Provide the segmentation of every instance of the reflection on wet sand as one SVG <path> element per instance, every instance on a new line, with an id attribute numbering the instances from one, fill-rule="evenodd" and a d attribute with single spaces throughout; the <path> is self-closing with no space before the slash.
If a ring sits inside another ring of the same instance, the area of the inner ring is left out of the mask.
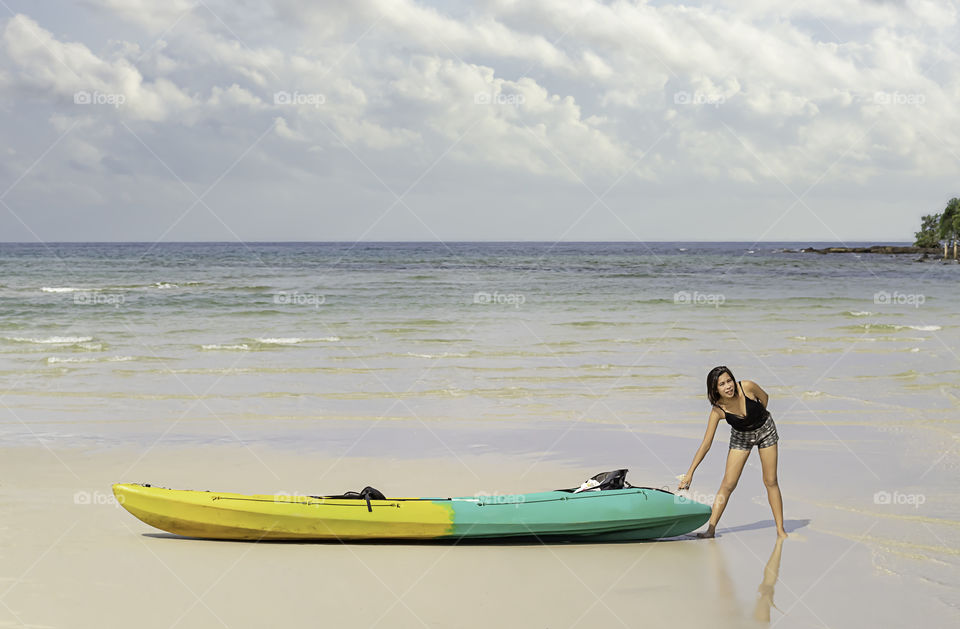
<path id="1" fill-rule="evenodd" d="M 774 594 L 774 586 L 778 578 L 780 566 L 783 542 L 783 538 L 778 538 L 767 563 L 764 568 L 763 579 L 758 588 L 758 595 L 754 609 L 753 618 L 759 622 L 770 623 L 771 607 L 776 607 L 773 600 Z"/>
<path id="2" fill-rule="evenodd" d="M 778 579 L 784 538 L 778 538 L 767 562 L 764 567 L 763 578 L 757 589 L 758 594 L 753 611 L 753 619 L 764 624 L 770 624 L 771 608 L 776 607 L 774 603 L 774 587 Z M 728 569 L 724 553 L 716 539 L 708 542 L 711 548 L 717 578 L 716 583 L 720 601 L 724 601 L 724 612 L 727 617 L 744 619 L 743 609 L 736 597 L 736 590 Z"/>

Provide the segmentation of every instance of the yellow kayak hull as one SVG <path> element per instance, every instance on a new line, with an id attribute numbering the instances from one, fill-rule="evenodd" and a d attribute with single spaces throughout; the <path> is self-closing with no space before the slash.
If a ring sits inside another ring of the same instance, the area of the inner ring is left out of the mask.
<path id="1" fill-rule="evenodd" d="M 126 510 L 145 523 L 162 530 L 185 537 L 237 540 L 339 540 L 380 538 L 407 539 L 433 539 L 450 536 L 453 531 L 453 510 L 451 506 L 430 500 L 412 499 L 373 500 L 371 511 L 364 500 L 282 495 L 247 495 L 228 493 L 170 489 L 134 484 L 114 484 L 113 491 L 116 499 Z"/>

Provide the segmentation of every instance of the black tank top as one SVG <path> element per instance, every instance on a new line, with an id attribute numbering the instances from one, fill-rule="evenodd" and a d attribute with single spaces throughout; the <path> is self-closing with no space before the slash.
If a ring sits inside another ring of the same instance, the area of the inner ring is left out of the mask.
<path id="1" fill-rule="evenodd" d="M 759 401 L 748 398 L 742 388 L 742 381 L 740 384 L 740 392 L 744 394 L 745 401 L 746 417 L 724 411 L 724 417 L 727 423 L 734 429 L 744 431 L 754 430 L 760 427 L 766 420 L 769 414 L 766 409 Z"/>

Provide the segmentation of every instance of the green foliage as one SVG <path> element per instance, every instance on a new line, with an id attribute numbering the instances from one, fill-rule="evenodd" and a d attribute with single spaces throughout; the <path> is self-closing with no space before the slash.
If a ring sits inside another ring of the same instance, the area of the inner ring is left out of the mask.
<path id="1" fill-rule="evenodd" d="M 943 239 L 948 239 L 953 240 L 960 237 L 960 199 L 956 198 L 951 198 L 940 217 L 938 231 L 938 236 Z"/>
<path id="2" fill-rule="evenodd" d="M 939 246 L 939 228 L 941 217 L 940 213 L 922 216 L 922 221 L 921 230 L 915 233 L 916 240 L 913 246 L 920 247 L 930 248 Z"/>

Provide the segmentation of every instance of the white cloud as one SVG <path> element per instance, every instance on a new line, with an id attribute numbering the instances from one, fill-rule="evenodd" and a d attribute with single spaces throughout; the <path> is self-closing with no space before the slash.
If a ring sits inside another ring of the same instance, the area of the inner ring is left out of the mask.
<path id="1" fill-rule="evenodd" d="M 3 48 L 9 61 L 7 81 L 14 89 L 20 86 L 41 96 L 45 95 L 76 106 L 95 108 L 109 108 L 135 119 L 162 121 L 172 113 L 191 107 L 194 100 L 169 81 L 162 78 L 148 84 L 137 69 L 124 58 L 109 62 L 95 55 L 83 43 L 61 42 L 27 16 L 17 15 L 8 20 L 3 32 Z"/>
<path id="2" fill-rule="evenodd" d="M 296 132 L 289 127 L 285 119 L 281 117 L 275 117 L 275 123 L 274 130 L 277 135 L 282 138 L 297 142 L 305 141 L 302 135 Z"/>
<path id="3" fill-rule="evenodd" d="M 252 109 L 256 109 L 261 108 L 265 105 L 261 99 L 249 91 L 236 84 L 233 84 L 226 89 L 221 88 L 218 86 L 212 86 L 210 97 L 206 100 L 208 105 L 215 108 L 224 107 L 244 107 Z"/>
<path id="4" fill-rule="evenodd" d="M 579 186 L 581 181 L 599 193 L 625 173 L 616 189 L 638 191 L 648 184 L 670 187 L 680 199 L 708 186 L 781 195 L 813 185 L 867 186 L 894 181 L 939 181 L 956 174 L 959 146 L 960 65 L 949 25 L 956 24 L 956 3 L 850 1 L 798 3 L 786 8 L 759 1 L 710 3 L 696 6 L 593 0 L 502 0 L 437 8 L 416 0 L 373 0 L 351 3 L 281 0 L 265 5 L 212 0 L 203 3 L 96 0 L 96 14 L 109 28 L 86 31 L 81 21 L 54 36 L 44 25 L 43 12 L 6 19 L 0 39 L 0 101 L 10 115 L 6 124 L 36 124 L 34 136 L 73 129 L 48 166 L 102 173 L 103 181 L 71 182 L 129 195 L 128 183 L 166 185 L 155 158 L 120 125 L 131 124 L 155 152 L 202 181 L 216 165 L 246 154 L 243 164 L 257 162 L 248 175 L 272 184 L 296 170 L 299 182 L 309 185 L 308 173 L 337 174 L 345 201 L 359 188 L 382 188 L 370 172 L 402 191 L 429 167 L 461 180 L 430 183 L 486 195 L 496 192 L 478 182 L 523 176 L 529 194 L 551 194 L 557 185 Z M 25 155 L 43 153 L 24 142 L 4 164 L 15 173 Z M 82 107 L 73 101 L 80 92 L 105 101 Z M 109 180 L 122 164 L 127 179 Z"/>

